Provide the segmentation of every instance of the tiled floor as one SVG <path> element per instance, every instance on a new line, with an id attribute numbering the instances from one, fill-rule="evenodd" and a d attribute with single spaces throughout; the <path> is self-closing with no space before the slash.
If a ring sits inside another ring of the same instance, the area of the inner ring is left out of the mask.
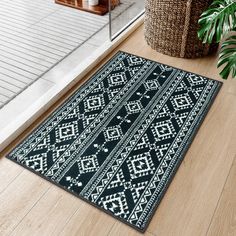
<path id="1" fill-rule="evenodd" d="M 49 22 L 55 21 L 54 15 L 62 19 L 69 17 L 74 20 L 70 25 L 64 24 L 60 19 L 56 27 L 64 27 L 65 30 L 73 31 L 78 24 L 80 12 L 74 9 L 54 4 L 54 0 L 14 0 L 15 8 L 9 8 L 13 0 L 1 0 L 0 17 L 0 112 L 0 152 L 4 148 L 6 139 L 22 132 L 24 125 L 33 121 L 31 119 L 41 108 L 46 109 L 45 105 L 62 91 L 65 91 L 64 87 L 73 81 L 77 75 L 89 65 L 88 61 L 94 60 L 101 51 L 108 45 L 109 37 L 108 24 L 82 44 L 68 56 L 51 68 L 56 58 L 58 61 L 58 51 L 62 59 L 65 53 L 74 46 L 74 38 L 70 37 L 69 44 L 65 44 L 64 39 L 57 37 L 52 38 L 53 30 L 48 30 Z M 143 6 L 139 0 L 122 0 L 121 2 L 133 2 L 129 7 L 122 5 L 111 13 L 115 23 L 113 23 L 114 33 L 119 30 L 124 23 L 124 19 L 128 21 L 134 17 L 136 13 L 141 11 Z M 22 16 L 18 26 L 17 19 L 6 21 L 11 12 Z M 13 97 L 13 99 L 3 107 L 3 104 Z M 35 50 L 35 46 L 38 42 L 40 49 Z M 45 22 L 45 27 L 41 26 L 39 22 Z M 97 20 L 91 22 L 91 25 L 97 24 Z M 91 14 L 97 19 L 102 17 Z M 104 20 L 108 21 L 108 16 L 104 16 Z M 82 11 L 82 16 L 89 14 Z M 20 29 L 21 21 L 24 28 Z M 19 93 L 21 89 L 25 89 L 23 92 Z M 51 43 L 56 41 L 55 46 Z M 36 25 L 40 25 L 36 30 Z M 58 46 L 65 45 L 61 48 Z M 40 72 L 42 76 L 39 78 Z M 48 7 L 45 7 L 46 2 Z"/>
<path id="2" fill-rule="evenodd" d="M 104 16 L 100 16 L 62 6 L 54 3 L 54 0 L 13 0 L 2 0 L 0 11 L 0 108 L 11 100 L 23 90 L 45 74 L 54 66 L 75 50 L 85 44 L 87 52 L 96 49 L 103 41 L 108 39 L 107 25 L 108 23 L 108 14 Z M 130 7 L 133 2 L 124 0 L 122 4 L 115 8 L 112 14 L 115 18 Z M 81 59 L 87 55 L 82 55 Z"/>

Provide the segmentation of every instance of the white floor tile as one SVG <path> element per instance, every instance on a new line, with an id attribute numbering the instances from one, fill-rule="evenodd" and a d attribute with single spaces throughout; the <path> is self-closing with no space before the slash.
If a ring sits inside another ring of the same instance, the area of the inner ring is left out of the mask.
<path id="1" fill-rule="evenodd" d="M 43 79 L 40 79 L 37 81 L 29 87 L 22 93 L 19 95 L 9 103 L 0 110 L 0 130 L 1 130 L 10 124 L 14 125 L 14 120 L 26 111 L 31 105 L 32 104 L 42 96 L 51 88 L 54 86 L 54 83 Z M 0 101 L 1 99 L 1 94 L 0 96 Z"/>

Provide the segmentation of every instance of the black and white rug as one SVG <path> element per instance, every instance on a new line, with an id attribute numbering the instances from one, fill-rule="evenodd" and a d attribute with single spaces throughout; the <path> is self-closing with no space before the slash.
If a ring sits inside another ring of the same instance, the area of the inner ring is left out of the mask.
<path id="1" fill-rule="evenodd" d="M 87 82 L 8 155 L 9 158 L 74 194 L 141 231 L 145 230 L 178 167 L 221 86 L 220 82 L 178 69 L 123 52 L 119 52 L 108 62 Z"/>

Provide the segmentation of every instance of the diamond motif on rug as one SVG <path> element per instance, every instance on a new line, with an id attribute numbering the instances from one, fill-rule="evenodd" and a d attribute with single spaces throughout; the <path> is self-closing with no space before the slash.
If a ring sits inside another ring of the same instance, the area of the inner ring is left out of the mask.
<path id="1" fill-rule="evenodd" d="M 188 94 L 184 94 L 182 95 L 178 95 L 173 98 L 172 103 L 174 108 L 178 110 L 185 109 L 190 107 L 194 104 L 193 103 L 191 99 Z"/>
<path id="2" fill-rule="evenodd" d="M 153 174 L 155 169 L 151 158 L 150 153 L 141 153 L 143 154 L 136 155 L 129 158 L 127 162 L 131 178 L 138 178 L 147 175 Z"/>
<path id="3" fill-rule="evenodd" d="M 156 80 L 149 80 L 144 83 L 146 84 L 144 84 L 146 89 L 149 90 L 157 90 L 159 86 L 159 85 L 157 78 Z"/>
<path id="4" fill-rule="evenodd" d="M 80 173 L 85 173 L 92 172 L 96 171 L 99 167 L 98 160 L 97 161 L 97 156 L 95 155 L 90 155 L 92 156 L 88 156 L 82 157 L 79 161 L 78 159 L 78 164 Z"/>
<path id="5" fill-rule="evenodd" d="M 128 208 L 128 207 L 124 193 L 119 193 L 121 194 L 116 194 L 108 196 L 105 196 L 107 197 L 101 199 L 100 204 L 103 204 L 103 207 L 107 210 L 111 211 L 111 212 L 115 214 L 113 215 L 120 216 L 123 218 L 126 218 L 128 213 L 129 213 Z"/>
<path id="6" fill-rule="evenodd" d="M 78 132 L 78 126 L 77 121 L 72 121 L 74 122 L 59 124 L 56 128 L 56 142 L 60 142 L 68 140 L 76 137 Z"/>
<path id="7" fill-rule="evenodd" d="M 141 102 L 139 101 L 132 101 L 128 103 L 127 103 L 126 107 L 128 114 L 137 113 L 141 112 L 143 107 L 142 106 Z"/>
<path id="8" fill-rule="evenodd" d="M 121 139 L 121 138 L 123 134 L 121 129 L 120 126 L 117 125 L 117 126 L 112 127 L 108 127 L 104 132 L 105 137 L 106 141 L 110 142 L 109 141 L 117 140 Z"/>
<path id="9" fill-rule="evenodd" d="M 103 94 L 99 94 L 101 95 L 91 96 L 85 99 L 84 105 L 85 107 L 85 112 L 89 112 L 97 110 L 102 110 L 100 109 L 104 108 L 105 104 Z"/>
<path id="10" fill-rule="evenodd" d="M 124 73 L 118 73 L 120 74 L 115 74 L 111 76 L 110 77 L 108 81 L 109 81 L 109 84 L 111 87 L 120 85 L 125 84 L 127 80 L 126 81 L 126 77 Z"/>
<path id="11" fill-rule="evenodd" d="M 26 166 L 30 168 L 35 170 L 37 172 L 45 173 L 44 172 L 47 166 L 47 156 L 44 152 L 44 154 L 40 154 L 33 156 L 32 156 L 28 159 L 25 161 Z"/>
<path id="12" fill-rule="evenodd" d="M 151 127 L 152 127 L 151 129 L 155 139 L 158 140 L 164 140 L 168 138 L 172 137 L 177 134 L 174 127 L 170 120 L 167 121 L 162 121 L 152 125 Z"/>

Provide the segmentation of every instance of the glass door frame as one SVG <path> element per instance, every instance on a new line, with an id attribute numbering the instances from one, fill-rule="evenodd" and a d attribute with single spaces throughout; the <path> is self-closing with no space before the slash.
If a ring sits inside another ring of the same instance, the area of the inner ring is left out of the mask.
<path id="1" fill-rule="evenodd" d="M 111 0 L 108 0 L 109 14 L 109 35 L 110 41 L 113 41 L 114 40 L 119 36 L 129 27 L 137 20 L 142 16 L 144 15 L 145 11 L 146 10 L 143 10 L 130 21 L 125 25 L 117 32 L 113 35 L 112 32 L 112 13 Z"/>

